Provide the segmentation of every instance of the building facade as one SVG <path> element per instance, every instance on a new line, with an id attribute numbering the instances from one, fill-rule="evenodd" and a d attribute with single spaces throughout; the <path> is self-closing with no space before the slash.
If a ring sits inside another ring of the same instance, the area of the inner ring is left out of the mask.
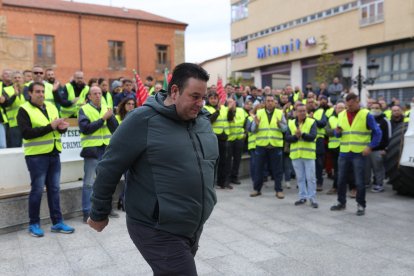
<path id="1" fill-rule="evenodd" d="M 254 72 L 256 86 L 270 85 L 277 89 L 289 84 L 303 86 L 310 81 L 315 89 L 318 85 L 315 80 L 318 59 L 322 53 L 321 44 L 325 44 L 327 48 L 326 53 L 332 53 L 336 63 L 342 63 L 346 58 L 353 62 L 353 77 L 357 76 L 359 67 L 363 76 L 367 77 L 367 64 L 374 59 L 379 66 L 379 75 L 374 85 L 367 85 L 362 92 L 362 101 L 366 100 L 367 92 L 373 97 L 384 96 L 389 101 L 395 96 L 407 102 L 414 94 L 414 0 L 361 0 L 357 1 L 343 0 L 332 1 L 326 0 L 303 1 L 299 0 L 284 1 L 278 0 L 232 0 L 232 22 L 231 26 L 232 54 L 231 71 Z M 342 80 L 349 88 L 352 84 L 351 80 Z"/>
<path id="2" fill-rule="evenodd" d="M 57 0 L 0 0 L 0 15 L 4 34 L 0 38 L 0 55 L 7 56 L 7 63 L 2 61 L 0 65 L 0 69 L 9 68 L 21 70 L 30 69 L 34 64 L 54 69 L 58 79 L 68 81 L 76 70 L 83 70 L 86 78 L 99 77 L 114 79 L 121 76 L 132 77 L 132 70 L 136 69 L 143 78 L 150 75 L 159 80 L 163 79 L 163 72 L 165 68 L 171 69 L 177 64 L 184 62 L 185 57 L 184 48 L 184 35 L 187 24 L 142 11 L 129 9 Z M 5 40 L 19 40 L 13 44 Z M 7 45 L 19 45 L 18 49 L 12 46 Z"/>

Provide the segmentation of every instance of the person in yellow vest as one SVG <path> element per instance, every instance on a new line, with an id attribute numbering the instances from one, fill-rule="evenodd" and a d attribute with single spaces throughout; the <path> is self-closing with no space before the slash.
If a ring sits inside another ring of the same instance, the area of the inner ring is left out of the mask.
<path id="1" fill-rule="evenodd" d="M 109 85 L 108 81 L 104 78 L 99 78 L 98 80 L 98 84 L 101 89 L 102 93 L 102 104 L 104 104 L 108 106 L 108 107 L 112 109 L 114 108 L 113 99 L 112 93 L 109 90 Z"/>
<path id="2" fill-rule="evenodd" d="M 81 70 L 74 73 L 72 81 L 71 81 L 64 86 L 62 90 L 61 101 L 61 111 L 62 117 L 67 118 L 76 118 L 77 115 L 80 108 L 86 101 L 86 96 L 89 90 L 89 86 L 87 86 L 84 80 L 84 74 Z"/>
<path id="3" fill-rule="evenodd" d="M 335 111 L 330 117 L 327 124 L 326 129 L 327 134 L 329 138 L 328 147 L 328 151 L 329 151 L 333 166 L 333 185 L 331 189 L 326 194 L 337 194 L 338 169 L 338 161 L 339 153 L 340 139 L 334 136 L 334 130 L 336 129 L 338 122 L 338 114 L 345 110 L 345 103 L 338 101 L 335 107 Z"/>
<path id="4" fill-rule="evenodd" d="M 315 170 L 316 148 L 315 140 L 317 135 L 317 130 L 315 120 L 311 118 L 307 117 L 306 106 L 301 104 L 296 107 L 296 119 L 290 120 L 288 124 L 288 128 L 285 139 L 290 143 L 290 155 L 296 175 L 299 191 L 299 199 L 295 203 L 295 207 L 304 204 L 309 200 L 312 207 L 314 208 L 318 208 L 318 204 L 316 200 L 316 185 Z"/>
<path id="5" fill-rule="evenodd" d="M 148 91 L 147 89 L 149 95 L 154 95 L 155 93 L 154 78 L 151 76 L 147 76 L 145 80 L 145 81 L 144 85 L 148 87 Z"/>
<path id="6" fill-rule="evenodd" d="M 228 165 L 227 167 L 228 162 L 226 162 L 228 149 L 228 137 L 230 133 L 229 127 L 229 123 L 228 110 L 227 106 L 220 104 L 217 92 L 211 89 L 206 99 L 208 99 L 204 108 L 206 110 L 210 113 L 210 121 L 213 131 L 216 135 L 218 140 L 219 152 L 219 158 L 217 172 L 217 186 L 223 189 L 233 189 L 232 185 L 229 184 L 227 179 Z"/>
<path id="7" fill-rule="evenodd" d="M 386 101 L 381 99 L 382 100 L 378 100 L 379 104 L 380 103 L 383 114 L 385 115 L 387 119 L 391 120 L 392 113 L 391 108 L 390 109 Z"/>
<path id="8" fill-rule="evenodd" d="M 82 205 L 83 219 L 86 224 L 87 219 L 88 219 L 91 206 L 90 198 L 95 177 L 95 172 L 97 164 L 102 158 L 106 148 L 109 143 L 112 133 L 116 130 L 118 123 L 113 113 L 113 109 L 103 104 L 101 89 L 97 86 L 92 86 L 87 96 L 88 100 L 87 104 L 83 105 L 79 111 L 78 118 L 78 122 L 81 135 L 81 142 L 82 150 L 80 155 L 84 158 L 84 174 L 82 192 Z M 117 217 L 120 216 L 112 211 L 110 216 Z"/>
<path id="9" fill-rule="evenodd" d="M 324 157 L 325 155 L 325 145 L 324 141 L 326 133 L 325 128 L 327 123 L 327 119 L 325 115 L 325 109 L 318 107 L 316 101 L 312 98 L 308 98 L 306 106 L 309 117 L 314 119 L 317 127 L 316 150 L 316 157 L 315 161 L 316 165 L 317 190 L 318 191 L 322 191 L 323 181 Z M 327 102 L 326 96 L 322 96 L 323 100 Z"/>
<path id="10" fill-rule="evenodd" d="M 276 198 L 282 199 L 284 198 L 283 189 L 281 184 L 283 171 L 282 159 L 283 149 L 283 134 L 287 128 L 287 123 L 282 111 L 276 108 L 276 101 L 273 95 L 267 95 L 265 98 L 265 108 L 258 110 L 251 128 L 253 133 L 256 133 L 256 148 L 255 152 L 256 156 L 256 179 L 254 183 L 254 191 L 249 195 L 252 197 L 260 196 L 263 183 L 264 166 L 267 163 L 274 179 L 275 191 Z"/>
<path id="11" fill-rule="evenodd" d="M 0 84 L 0 149 L 2 148 L 6 148 L 7 146 L 7 139 L 8 121 L 6 112 L 5 107 L 7 103 L 7 101 L 9 97 L 4 88 L 11 87 L 13 87 L 12 74 L 12 70 L 8 69 L 3 69 Z"/>
<path id="12" fill-rule="evenodd" d="M 55 103 L 58 103 L 60 100 L 60 96 L 59 91 L 58 89 L 54 90 L 54 86 L 44 79 L 45 76 L 43 68 L 40 66 L 35 65 L 32 70 L 32 81 L 38 82 L 42 82 L 45 86 L 45 101 L 49 102 L 53 104 L 57 107 L 59 106 Z M 31 82 L 27 82 L 29 83 L 25 83 L 24 96 L 25 94 L 26 101 L 29 97 L 28 92 L 28 86 L 29 86 Z"/>
<path id="13" fill-rule="evenodd" d="M 3 88 L 4 92 L 8 95 L 8 100 L 4 103 L 7 119 L 9 125 L 7 139 L 7 148 L 16 148 L 22 146 L 22 135 L 19 127 L 17 121 L 17 116 L 19 108 L 22 104 L 26 102 L 24 95 L 24 86 L 22 74 L 18 71 L 14 72 L 12 76 L 13 80 L 13 85 L 8 86 Z"/>
<path id="14" fill-rule="evenodd" d="M 154 85 L 154 91 L 152 95 L 154 95 L 159 92 L 163 89 L 163 84 L 159 82 L 155 82 L 157 83 Z"/>
<path id="15" fill-rule="evenodd" d="M 33 81 L 32 72 L 31 70 L 27 69 L 23 71 L 23 77 L 25 85 L 27 85 L 27 86 Z"/>
<path id="16" fill-rule="evenodd" d="M 350 172 L 352 166 L 357 190 L 356 196 L 357 208 L 356 215 L 361 216 L 365 214 L 366 202 L 365 193 L 366 195 L 365 170 L 365 164 L 367 156 L 372 152 L 372 148 L 377 147 L 381 140 L 382 134 L 374 118 L 367 109 L 361 109 L 358 96 L 350 92 L 346 97 L 346 102 L 347 110 L 342 112 L 338 116 L 338 124 L 334 132 L 336 137 L 340 138 L 340 152 L 338 160 L 338 202 L 331 207 L 331 211 L 338 211 L 346 209 L 346 185 Z"/>
<path id="17" fill-rule="evenodd" d="M 227 163 L 226 167 L 229 167 L 228 175 L 230 183 L 237 184 L 241 184 L 238 176 L 239 174 L 239 169 L 243 152 L 244 143 L 246 135 L 245 133 L 246 111 L 241 107 L 237 107 L 236 101 L 232 98 L 228 98 L 227 101 L 228 112 L 229 126 L 228 147 L 227 158 Z"/>
<path id="18" fill-rule="evenodd" d="M 69 234 L 76 230 L 63 222 L 60 206 L 60 194 L 59 196 L 61 165 L 59 155 L 62 149 L 61 138 L 61 133 L 66 132 L 69 124 L 59 117 L 58 111 L 56 107 L 45 100 L 45 88 L 43 82 L 34 82 L 30 84 L 28 91 L 30 99 L 21 106 L 18 111 L 17 120 L 22 133 L 25 158 L 31 181 L 31 188 L 29 196 L 29 233 L 33 236 L 38 237 L 42 237 L 44 233 L 40 226 L 40 219 L 39 215 L 42 195 L 46 185 L 46 190 L 50 214 L 50 218 L 52 221 L 51 231 Z"/>
<path id="19" fill-rule="evenodd" d="M 254 107 L 248 114 L 248 116 L 246 120 L 245 129 L 248 135 L 247 140 L 247 149 L 250 156 L 249 163 L 249 170 L 251 179 L 254 184 L 255 179 L 256 169 L 255 155 L 256 143 L 256 134 L 251 131 L 251 127 L 258 109 L 263 108 L 263 104 L 259 104 Z M 246 100 L 245 105 L 251 105 L 252 107 L 253 103 L 249 100 Z"/>

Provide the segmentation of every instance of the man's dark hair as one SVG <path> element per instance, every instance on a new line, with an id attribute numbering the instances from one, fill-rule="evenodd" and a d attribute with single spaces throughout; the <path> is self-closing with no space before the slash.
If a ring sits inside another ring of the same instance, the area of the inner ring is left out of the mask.
<path id="1" fill-rule="evenodd" d="M 193 78 L 199 80 L 201 80 L 207 82 L 209 79 L 209 75 L 205 69 L 204 69 L 200 66 L 196 64 L 190 63 L 182 63 L 178 65 L 174 69 L 171 80 L 168 85 L 168 89 L 167 91 L 168 95 L 171 95 L 171 88 L 174 84 L 178 87 L 180 95 L 181 94 L 182 94 L 185 87 L 189 78 Z"/>
<path id="2" fill-rule="evenodd" d="M 28 73 L 32 73 L 32 70 L 27 69 L 23 71 L 23 74 Z"/>
<path id="3" fill-rule="evenodd" d="M 106 79 L 102 77 L 98 78 L 98 85 L 101 85 Z"/>
<path id="4" fill-rule="evenodd" d="M 147 75 L 146 80 L 152 82 L 154 80 L 152 76 L 148 76 Z"/>
<path id="5" fill-rule="evenodd" d="M 44 82 L 33 82 L 29 85 L 28 90 L 29 92 L 33 92 L 33 89 L 35 85 L 41 86 L 44 87 L 46 86 L 42 83 Z"/>
<path id="6" fill-rule="evenodd" d="M 132 80 L 125 78 L 124 80 L 123 78 L 122 84 L 125 85 L 127 83 L 133 83 Z"/>
<path id="7" fill-rule="evenodd" d="M 345 101 L 347 102 L 351 100 L 358 100 L 358 96 L 357 95 L 353 93 L 349 93 L 346 97 Z"/>

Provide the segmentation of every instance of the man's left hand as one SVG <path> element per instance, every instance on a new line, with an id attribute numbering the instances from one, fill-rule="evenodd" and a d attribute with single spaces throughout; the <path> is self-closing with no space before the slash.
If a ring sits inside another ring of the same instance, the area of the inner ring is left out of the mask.
<path id="1" fill-rule="evenodd" d="M 369 147 L 367 147 L 363 150 L 362 155 L 364 156 L 368 156 L 372 151 L 373 150 Z"/>

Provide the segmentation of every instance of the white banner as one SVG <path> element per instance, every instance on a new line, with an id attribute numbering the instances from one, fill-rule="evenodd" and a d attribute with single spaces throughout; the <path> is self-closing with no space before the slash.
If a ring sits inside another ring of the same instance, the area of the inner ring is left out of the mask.
<path id="1" fill-rule="evenodd" d="M 410 113 L 409 124 L 406 132 L 404 136 L 404 145 L 402 155 L 400 161 L 400 165 L 405 166 L 409 166 L 414 167 L 414 103 L 411 103 L 411 109 Z"/>
<path id="2" fill-rule="evenodd" d="M 62 147 L 62 151 L 60 156 L 61 162 L 76 161 L 83 160 L 83 158 L 79 156 L 82 149 L 80 141 L 80 131 L 78 126 L 72 126 L 68 128 L 68 129 L 65 133 L 61 134 Z"/>

